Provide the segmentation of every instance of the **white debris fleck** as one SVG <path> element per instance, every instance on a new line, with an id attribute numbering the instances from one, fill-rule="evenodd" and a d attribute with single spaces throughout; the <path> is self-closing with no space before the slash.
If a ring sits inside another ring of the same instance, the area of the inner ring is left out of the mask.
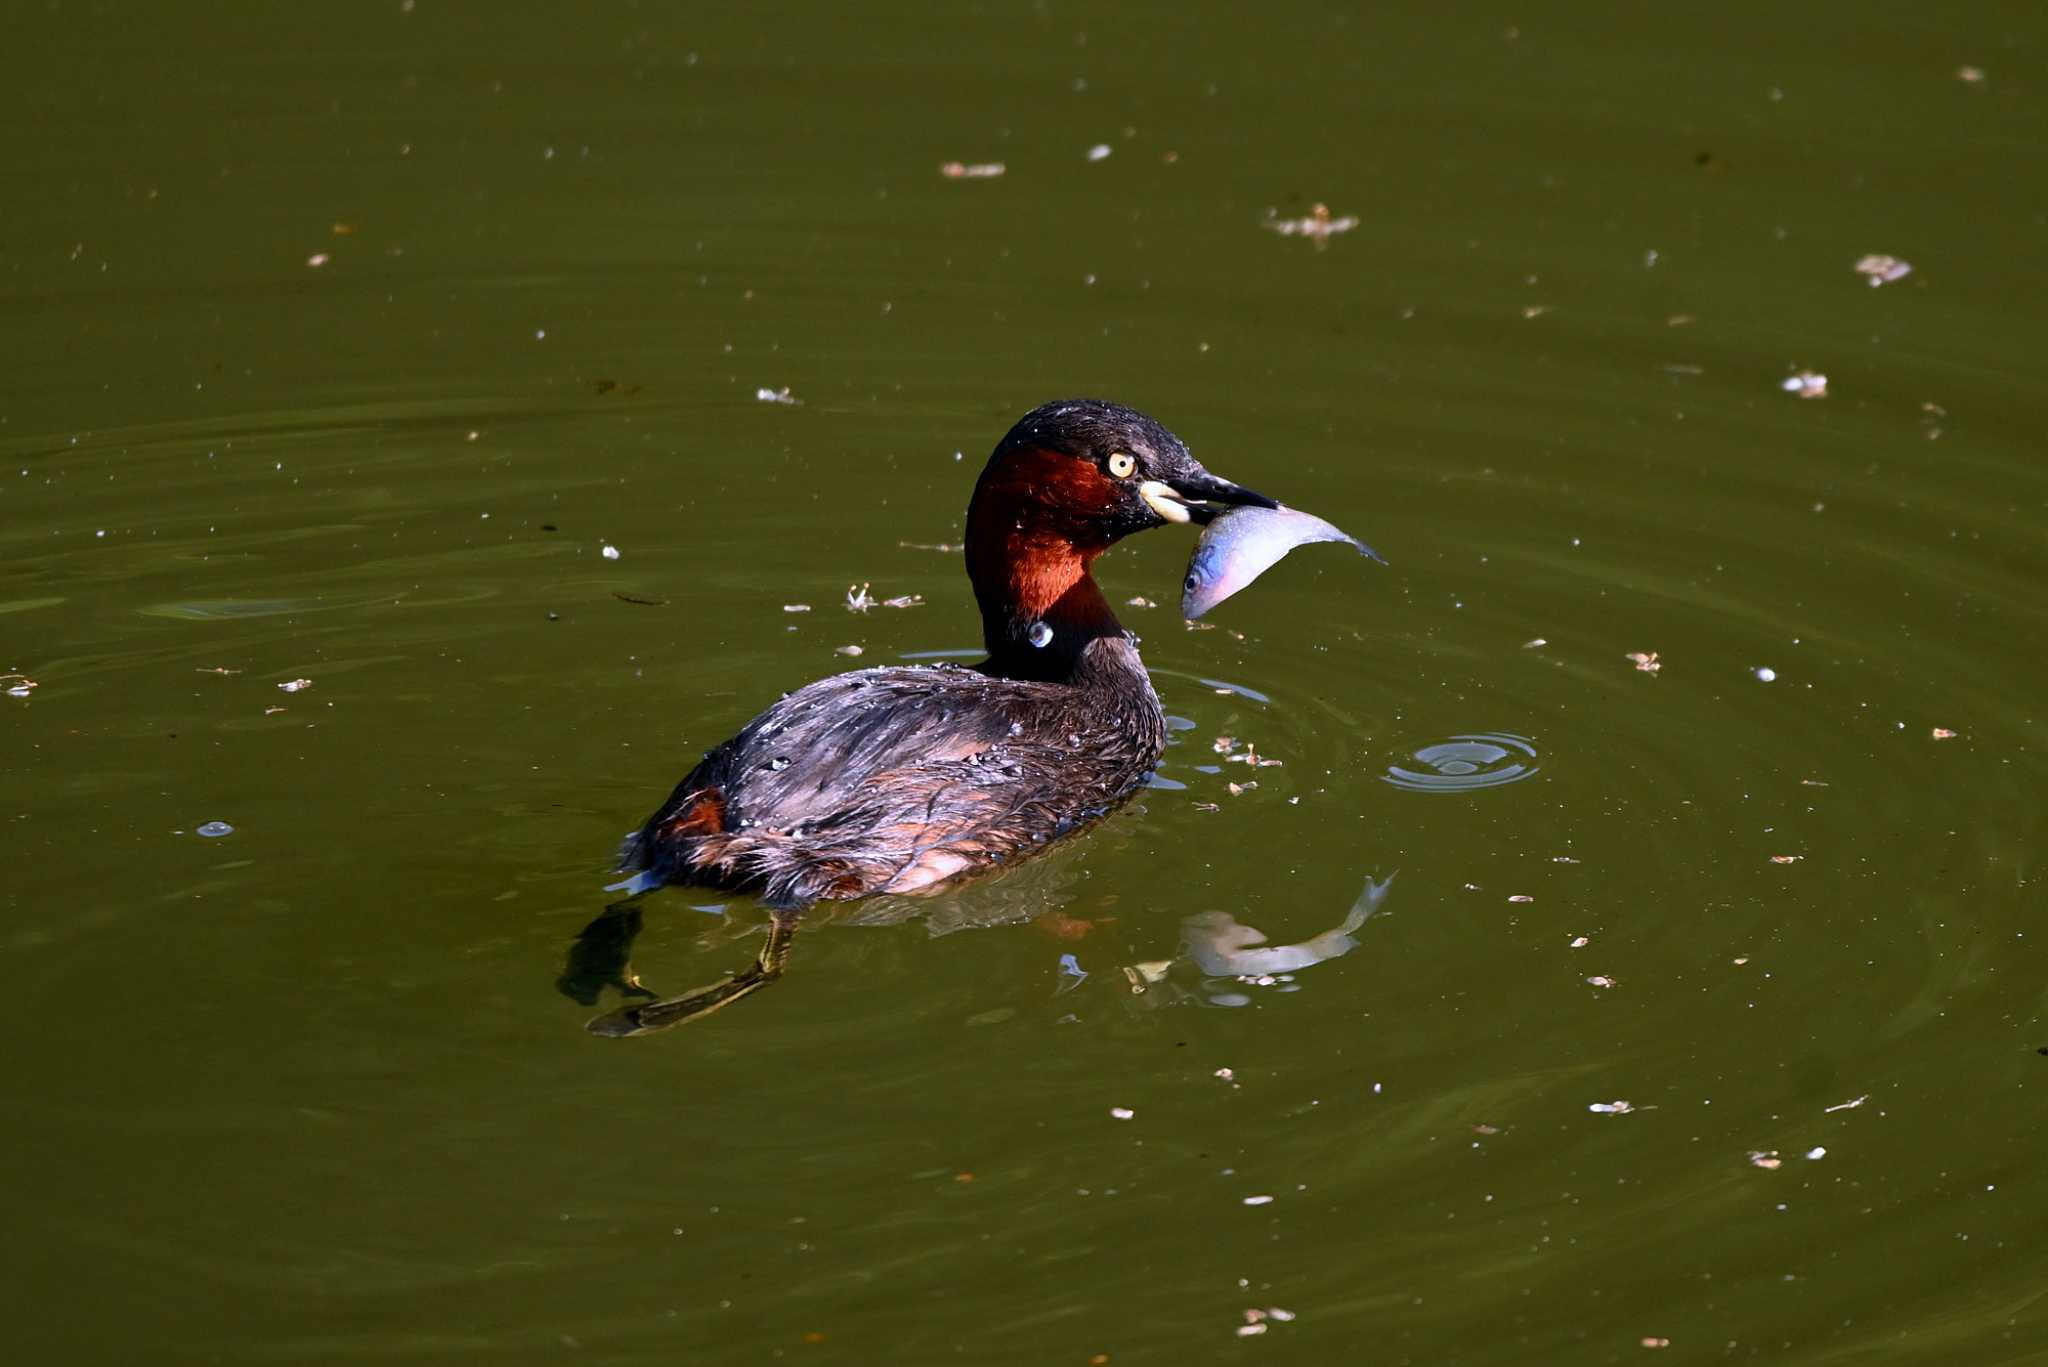
<path id="1" fill-rule="evenodd" d="M 1777 676 L 1773 668 L 1766 666 L 1759 666 L 1752 670 L 1753 675 L 1761 682 L 1774 682 Z"/>
<path id="2" fill-rule="evenodd" d="M 939 168 L 940 174 L 950 179 L 988 179 L 1000 177 L 1005 174 L 1006 166 L 1002 162 L 984 163 L 967 163 L 952 161 L 941 164 Z"/>
<path id="3" fill-rule="evenodd" d="M 1617 1100 L 1612 1102 L 1602 1103 L 1593 1103 L 1588 1106 L 1588 1110 L 1593 1113 L 1604 1114 L 1623 1114 L 1630 1113 L 1635 1109 L 1631 1103 L 1625 1100 Z"/>
<path id="4" fill-rule="evenodd" d="M 1268 1326 L 1262 1322 L 1239 1325 L 1234 1331 L 1237 1337 L 1248 1337 L 1266 1334 Z"/>
<path id="5" fill-rule="evenodd" d="M 1859 1107 L 1866 1103 L 1869 1097 L 1865 1094 L 1844 1102 L 1829 1106 L 1824 1108 L 1824 1113 L 1830 1113 Z"/>
<path id="6" fill-rule="evenodd" d="M 277 685 L 280 690 L 290 693 L 295 693 L 313 687 L 313 681 L 306 678 L 298 678 L 282 682 Z"/>
<path id="7" fill-rule="evenodd" d="M 1114 1118 L 1120 1120 L 1129 1120 L 1135 1117 L 1135 1113 L 1133 1109 L 1121 1106 L 1113 1106 L 1108 1113 Z"/>
<path id="8" fill-rule="evenodd" d="M 1780 388 L 1785 392 L 1794 394 L 1803 399 L 1825 398 L 1828 393 L 1828 378 L 1825 374 L 1803 370 L 1781 380 Z"/>
<path id="9" fill-rule="evenodd" d="M 759 402 L 772 403 L 790 406 L 801 406 L 803 401 L 793 396 L 790 387 L 786 385 L 778 389 L 763 387 L 757 388 L 755 396 Z"/>
<path id="10" fill-rule="evenodd" d="M 1570 943 L 1570 947 L 1574 949 L 1582 948 L 1591 942 L 1588 937 L 1582 935 L 1574 938 Z"/>
<path id="11" fill-rule="evenodd" d="M 1098 162 L 1106 159 L 1112 155 L 1113 149 L 1108 143 L 1100 143 L 1088 148 L 1087 159 L 1091 162 Z"/>
<path id="12" fill-rule="evenodd" d="M 1268 1193 L 1243 1197 L 1242 1204 L 1249 1206 L 1261 1206 L 1272 1203 L 1275 1198 Z"/>
<path id="13" fill-rule="evenodd" d="M 1826 1156 L 1828 1150 L 1823 1146 L 1816 1146 L 1805 1152 L 1804 1157 L 1810 1161 L 1818 1161 Z"/>
<path id="14" fill-rule="evenodd" d="M 793 614 L 811 612 L 811 605 L 803 603 L 783 604 L 783 612 Z"/>
<path id="15" fill-rule="evenodd" d="M 861 656 L 864 652 L 864 648 L 857 644 L 848 644 L 836 648 L 835 653 L 848 656 Z"/>
<path id="16" fill-rule="evenodd" d="M 306 260 L 306 265 L 310 268 L 316 268 L 324 267 L 331 259 L 330 254 L 323 252 L 311 254 Z"/>
<path id="17" fill-rule="evenodd" d="M 1890 255 L 1878 254 L 1867 254 L 1854 263 L 1856 272 L 1866 277 L 1870 286 L 1874 288 L 1899 280 L 1910 274 L 1914 268 L 1910 263 Z"/>
<path id="18" fill-rule="evenodd" d="M 621 553 L 617 547 L 607 543 L 602 546 L 601 551 L 602 558 L 615 561 L 621 558 Z"/>

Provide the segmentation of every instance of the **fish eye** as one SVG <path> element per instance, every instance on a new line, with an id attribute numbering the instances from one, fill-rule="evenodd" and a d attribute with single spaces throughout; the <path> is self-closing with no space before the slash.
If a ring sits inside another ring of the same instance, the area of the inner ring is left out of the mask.
<path id="1" fill-rule="evenodd" d="M 1135 472 L 1136 462 L 1133 456 L 1127 453 L 1118 452 L 1110 455 L 1107 460 L 1106 467 L 1109 473 L 1116 478 L 1127 478 Z"/>
<path id="2" fill-rule="evenodd" d="M 1196 588 L 1198 580 L 1196 575 L 1191 573 L 1186 578 L 1184 582 L 1184 589 L 1192 591 Z"/>

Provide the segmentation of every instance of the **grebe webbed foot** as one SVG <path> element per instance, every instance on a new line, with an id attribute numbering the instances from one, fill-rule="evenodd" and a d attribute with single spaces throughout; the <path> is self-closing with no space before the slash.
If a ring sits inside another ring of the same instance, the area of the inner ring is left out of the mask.
<path id="1" fill-rule="evenodd" d="M 769 924 L 766 941 L 754 964 L 722 981 L 678 997 L 621 1008 L 592 1019 L 585 1025 L 590 1034 L 618 1038 L 649 1034 L 706 1016 L 780 978 L 790 953 L 797 922 L 794 916 L 777 915 Z"/>

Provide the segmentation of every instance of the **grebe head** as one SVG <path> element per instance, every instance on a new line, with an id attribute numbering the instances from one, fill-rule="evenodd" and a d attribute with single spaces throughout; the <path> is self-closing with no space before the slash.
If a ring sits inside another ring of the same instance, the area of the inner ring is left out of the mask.
<path id="1" fill-rule="evenodd" d="M 1023 416 L 995 448 L 976 485 L 967 518 L 966 555 L 993 664 L 1007 674 L 1062 678 L 1089 640 L 1122 632 L 1087 570 L 1094 559 L 1125 535 L 1173 523 L 1206 523 L 1224 506 L 1278 507 L 1274 500 L 1209 473 L 1170 430 L 1145 414 L 1106 401 L 1078 399 L 1049 402 Z"/>
<path id="2" fill-rule="evenodd" d="M 1141 412 L 1103 400 L 1059 400 L 1036 408 L 1019 420 L 995 449 L 977 484 L 974 502 L 998 504 L 1011 518 L 1065 533 L 1083 553 L 1097 553 L 1125 535 L 1170 523 L 1207 522 L 1221 505 L 1277 506 L 1272 499 L 1209 473 L 1168 428 Z"/>

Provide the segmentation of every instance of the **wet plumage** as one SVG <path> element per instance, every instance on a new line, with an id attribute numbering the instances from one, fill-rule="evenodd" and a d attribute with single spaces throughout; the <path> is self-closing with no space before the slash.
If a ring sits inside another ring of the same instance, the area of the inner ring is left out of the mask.
<path id="1" fill-rule="evenodd" d="M 797 909 L 816 901 L 919 891 L 976 868 L 1005 863 L 1105 814 L 1138 786 L 1158 759 L 1164 736 L 1161 709 L 1128 641 L 1104 639 L 1090 649 L 1117 659 L 1103 688 L 1014 680 L 949 665 L 871 669 L 820 680 L 784 698 L 707 756 L 623 850 L 622 868 L 649 871 L 663 882 L 700 883 L 757 892 L 770 907 Z"/>

